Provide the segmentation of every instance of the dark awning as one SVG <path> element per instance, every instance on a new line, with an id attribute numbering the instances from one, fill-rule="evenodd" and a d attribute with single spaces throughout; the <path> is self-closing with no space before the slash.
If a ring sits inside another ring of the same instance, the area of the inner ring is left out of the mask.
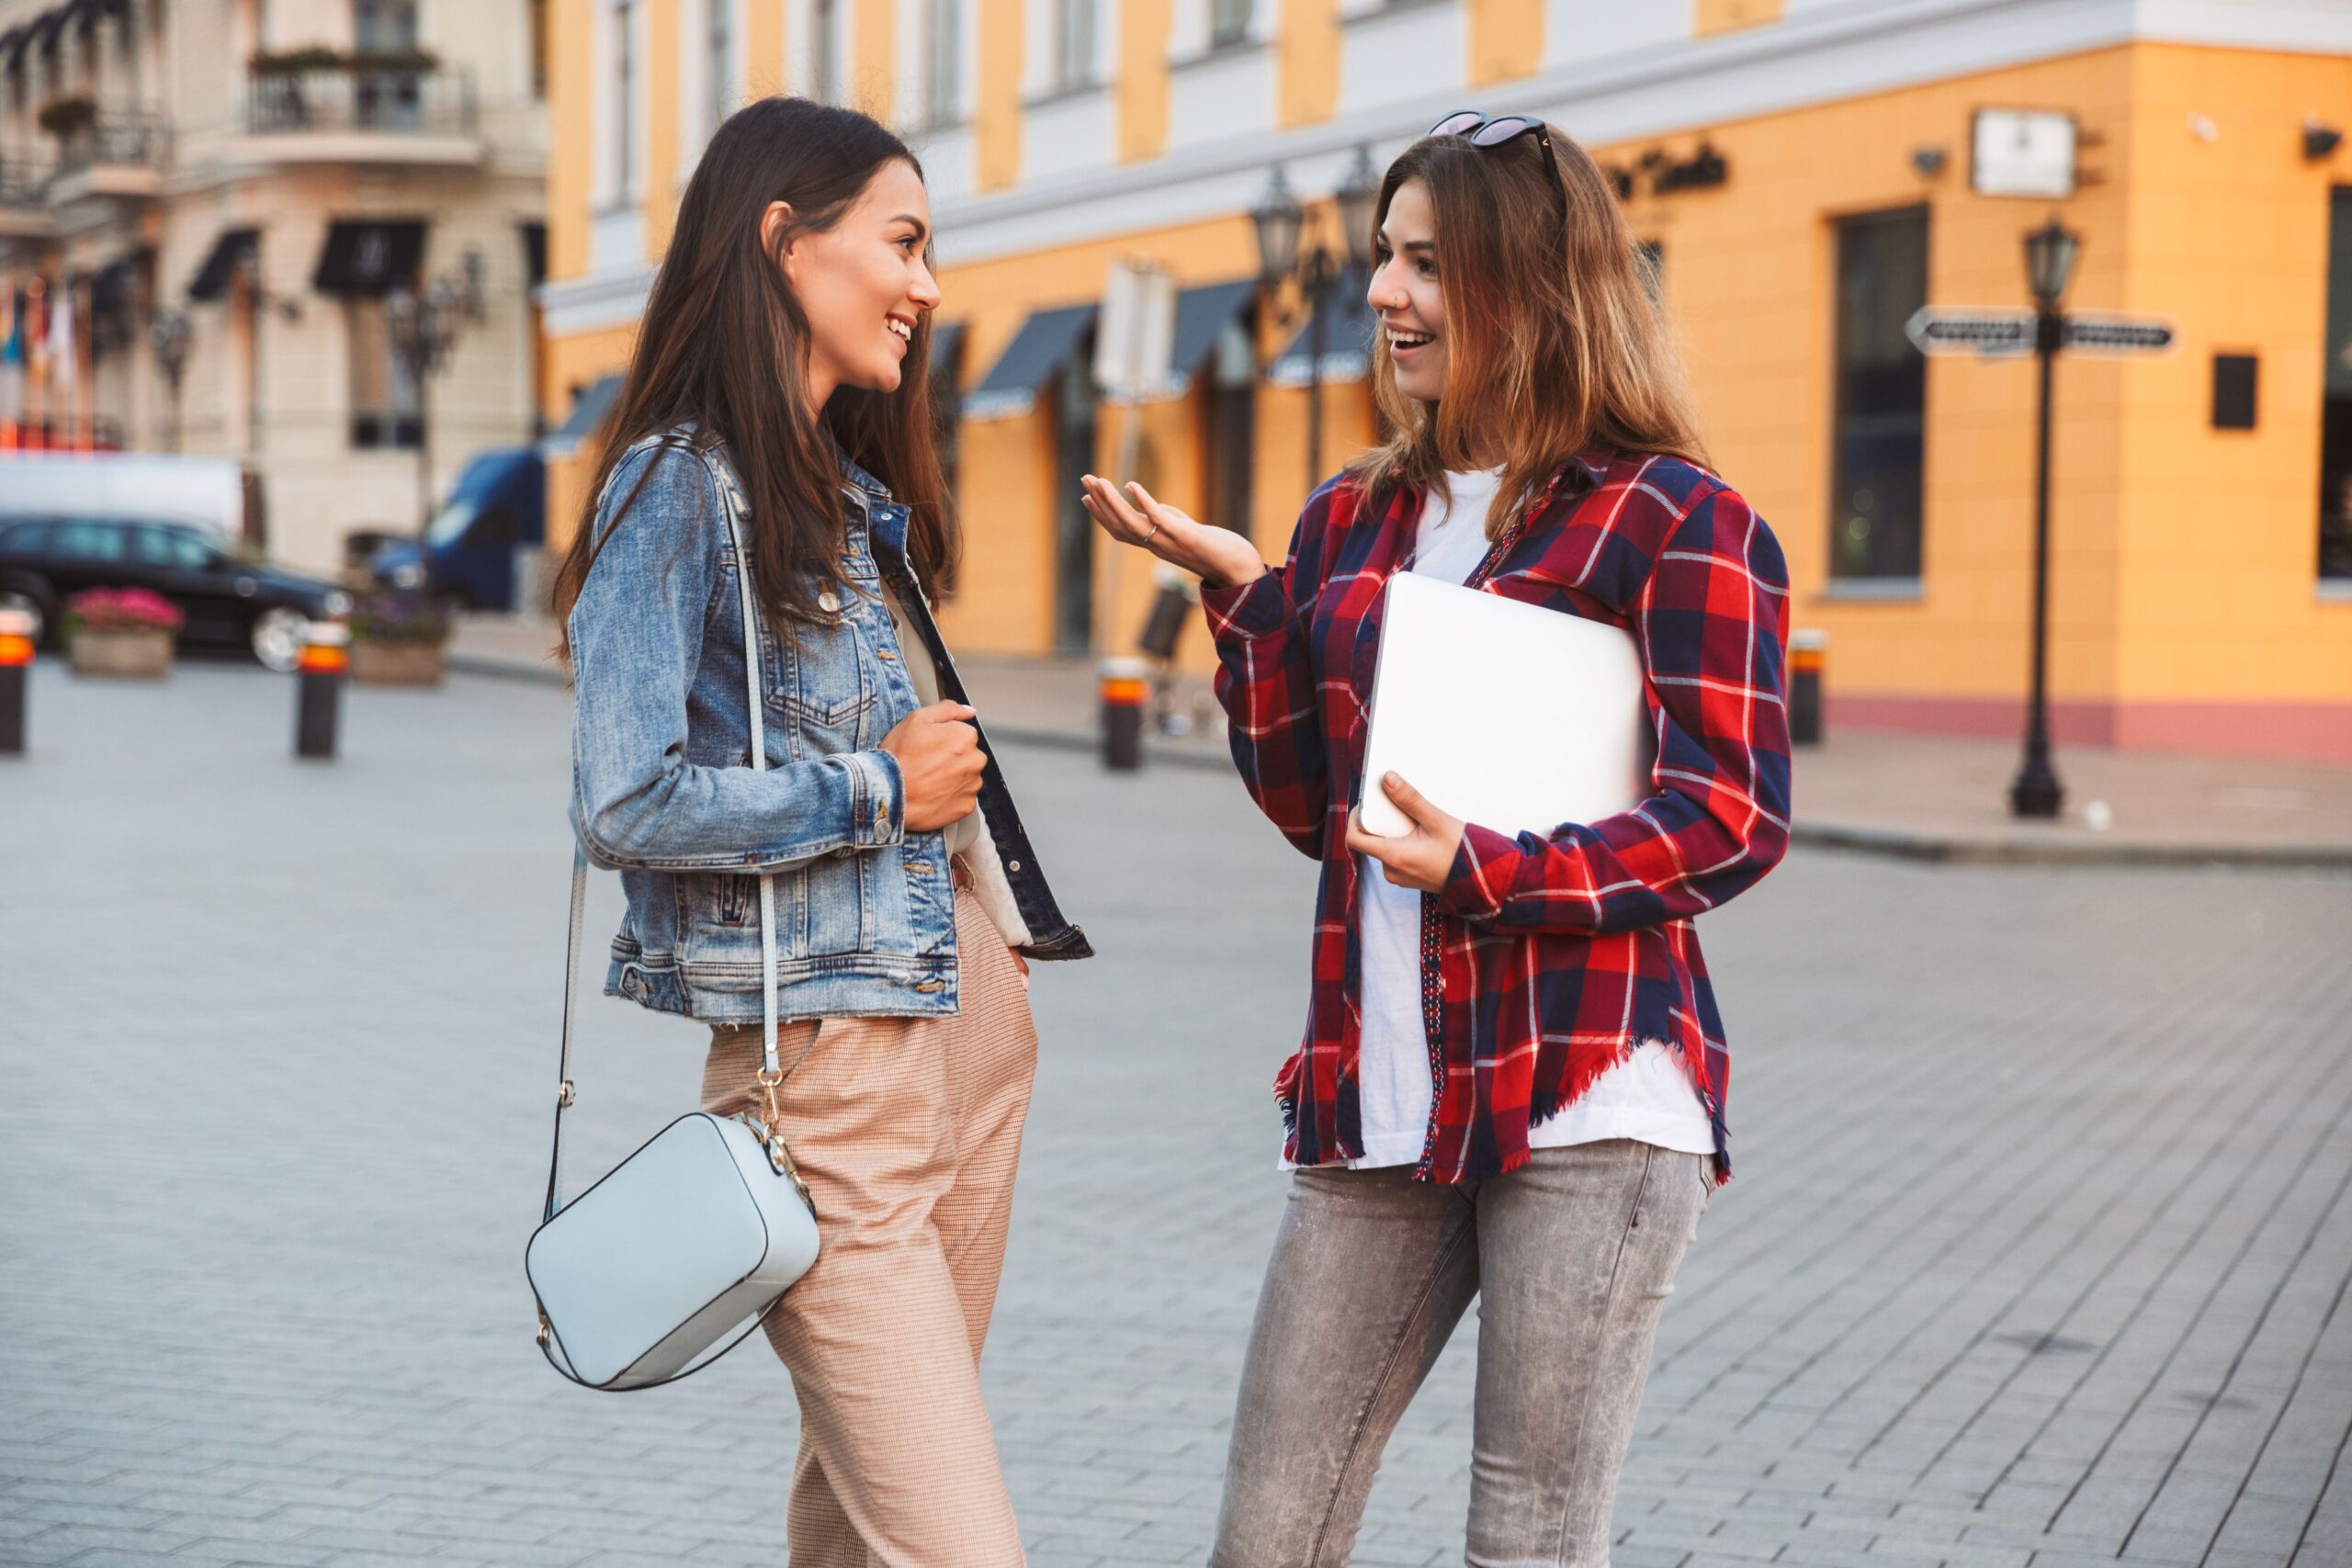
<path id="1" fill-rule="evenodd" d="M 579 392 L 564 423 L 542 439 L 538 449 L 542 459 L 560 460 L 572 457 L 602 423 L 621 390 L 624 379 L 619 374 L 603 376 Z"/>
<path id="2" fill-rule="evenodd" d="M 225 297 L 232 271 L 243 261 L 257 258 L 259 230 L 253 228 L 235 228 L 222 231 L 189 286 L 187 298 L 198 302 L 213 302 Z"/>
<path id="3" fill-rule="evenodd" d="M 420 220 L 334 220 L 330 225 L 311 284 L 317 291 L 327 294 L 363 297 L 380 296 L 414 284 L 424 244 L 425 224 Z"/>
<path id="4" fill-rule="evenodd" d="M 30 30 L 29 27 L 21 26 L 0 31 L 0 68 L 14 69 L 29 41 Z"/>
<path id="5" fill-rule="evenodd" d="M 1324 300 L 1320 379 L 1328 381 L 1361 380 L 1368 374 L 1375 320 L 1365 299 L 1368 279 L 1363 272 L 1351 269 L 1344 271 Z M 1269 381 L 1285 387 L 1305 386 L 1309 378 L 1310 321 L 1305 324 L 1267 371 Z"/>
<path id="6" fill-rule="evenodd" d="M 985 419 L 1025 414 L 1033 411 L 1041 389 L 1066 367 L 1096 318 L 1098 305 L 1088 303 L 1033 312 L 981 382 L 965 396 L 963 410 L 966 418 Z"/>
<path id="7" fill-rule="evenodd" d="M 939 322 L 934 321 L 932 326 L 928 363 L 933 384 L 933 396 L 935 403 L 954 403 L 960 398 L 961 358 L 966 340 L 966 322 Z"/>
<path id="8" fill-rule="evenodd" d="M 1178 295 L 1172 335 L 1169 380 L 1148 391 L 1148 399 L 1161 400 L 1183 396 L 1214 352 L 1225 330 L 1238 320 L 1252 302 L 1259 286 L 1254 280 L 1246 280 L 1186 288 Z"/>
<path id="9" fill-rule="evenodd" d="M 44 50 L 53 49 L 57 39 L 73 17 L 76 6 L 67 5 L 52 9 L 34 20 L 28 29 L 32 42 Z"/>

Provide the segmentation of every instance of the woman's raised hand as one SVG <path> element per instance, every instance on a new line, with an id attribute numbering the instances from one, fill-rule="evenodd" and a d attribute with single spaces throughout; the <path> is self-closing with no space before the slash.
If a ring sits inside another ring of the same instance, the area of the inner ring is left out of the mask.
<path id="1" fill-rule="evenodd" d="M 939 829 L 962 819 L 975 809 L 986 762 L 972 719 L 976 711 L 961 703 L 943 702 L 920 708 L 894 727 L 880 744 L 899 761 L 904 788 L 903 826 L 908 833 Z"/>
<path id="2" fill-rule="evenodd" d="M 1125 496 L 1107 479 L 1089 474 L 1081 479 L 1084 505 L 1106 533 L 1117 540 L 1143 547 L 1158 558 L 1200 576 L 1209 586 L 1241 586 L 1267 571 L 1267 565 L 1246 536 L 1198 522 L 1181 510 L 1158 501 L 1138 483 L 1128 483 Z"/>

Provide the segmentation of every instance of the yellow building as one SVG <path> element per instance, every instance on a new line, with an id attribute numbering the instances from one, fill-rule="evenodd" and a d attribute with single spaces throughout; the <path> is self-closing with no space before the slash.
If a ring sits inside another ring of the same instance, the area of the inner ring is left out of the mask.
<path id="1" fill-rule="evenodd" d="M 2066 309 L 2168 320 L 2177 342 L 2165 355 L 2058 358 L 2053 411 L 2050 680 L 2061 740 L 2352 761 L 2352 10 L 2254 0 L 2179 0 L 2155 21 L 2133 0 L 1680 0 L 1634 6 L 1555 0 L 562 0 L 553 34 L 548 386 L 563 455 L 621 363 L 683 181 L 716 118 L 748 93 L 804 92 L 858 105 L 902 129 L 924 161 L 938 219 L 950 380 L 964 400 L 954 455 L 967 568 L 947 629 L 959 649 L 1039 656 L 1131 649 L 1154 593 L 1146 562 L 1097 543 L 1076 505 L 1074 474 L 1123 462 L 1172 502 L 1252 534 L 1278 559 L 1309 479 L 1303 313 L 1295 283 L 1261 290 L 1251 212 L 1279 167 L 1330 250 L 1344 251 L 1329 199 L 1366 149 L 1376 164 L 1453 107 L 1544 115 L 1611 167 L 1685 338 L 1713 459 L 1773 524 L 1792 563 L 1795 625 L 1829 633 L 1831 724 L 2015 734 L 2030 662 L 2036 373 L 2032 359 L 1923 358 L 1904 332 L 1921 307 L 2028 308 L 2023 235 L 2055 213 L 2083 241 Z M 1182 287 L 1173 378 L 1133 409 L 1102 400 L 1089 370 L 1096 304 L 1120 260 L 1157 263 Z M 1331 470 L 1373 435 L 1356 284 L 1327 305 L 1320 466 Z M 582 500 L 576 455 L 552 473 L 550 533 L 564 536 Z M 1194 627 L 1180 657 L 1197 668 L 1207 639 Z"/>

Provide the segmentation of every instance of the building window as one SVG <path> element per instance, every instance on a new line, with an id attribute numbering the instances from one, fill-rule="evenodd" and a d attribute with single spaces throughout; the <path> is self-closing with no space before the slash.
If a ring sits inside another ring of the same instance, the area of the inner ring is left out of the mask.
<path id="1" fill-rule="evenodd" d="M 962 73 L 961 0 L 930 0 L 926 6 L 928 47 L 924 107 L 926 123 L 933 125 L 953 124 L 959 117 L 960 82 Z"/>
<path id="2" fill-rule="evenodd" d="M 708 10 L 707 53 L 711 124 L 713 130 L 732 113 L 736 106 L 736 69 L 733 26 L 734 0 L 707 0 Z"/>
<path id="3" fill-rule="evenodd" d="M 550 40 L 548 31 L 548 0 L 530 0 L 528 17 L 528 44 L 531 93 L 534 100 L 543 101 L 547 96 Z"/>
<path id="4" fill-rule="evenodd" d="M 1237 44 L 1248 39 L 1252 17 L 1254 0 L 1212 0 L 1211 19 L 1211 46 L 1216 48 Z"/>
<path id="5" fill-rule="evenodd" d="M 943 333 L 935 322 L 933 329 L 930 383 L 935 449 L 942 471 L 945 492 L 953 504 L 959 475 L 963 333 Z"/>
<path id="6" fill-rule="evenodd" d="M 418 22 L 416 0 L 353 0 L 355 50 L 361 53 L 404 53 L 415 51 L 418 44 Z"/>
<path id="7" fill-rule="evenodd" d="M 420 407 L 415 383 L 406 362 L 394 351 L 383 297 L 366 297 L 346 300 L 350 375 L 351 446 L 358 449 L 416 448 L 421 439 Z"/>
<path id="8" fill-rule="evenodd" d="M 1057 75 L 1058 86 L 1067 90 L 1091 85 L 1095 81 L 1096 64 L 1098 0 L 1057 0 Z"/>
<path id="9" fill-rule="evenodd" d="M 2322 479 L 2319 533 L 2318 570 L 2321 579 L 2352 582 L 2352 186 L 2337 186 L 2332 191 L 2324 385 Z"/>
<path id="10" fill-rule="evenodd" d="M 840 17 L 837 0 L 813 0 L 811 54 L 814 67 L 810 85 L 810 96 L 819 102 L 836 103 L 839 95 L 838 68 L 840 39 Z"/>
<path id="11" fill-rule="evenodd" d="M 1838 225 L 1830 576 L 1838 580 L 1916 580 L 1920 577 L 1926 361 L 1905 336 L 1905 323 L 1927 301 L 1928 218 L 1925 209 L 1914 209 L 1847 220 Z"/>
<path id="12" fill-rule="evenodd" d="M 624 200 L 636 193 L 638 181 L 636 159 L 637 132 L 636 122 L 635 0 L 618 0 L 612 11 L 614 40 L 613 76 L 614 108 L 608 118 L 615 140 L 613 150 L 616 197 Z"/>
<path id="13" fill-rule="evenodd" d="M 1254 395 L 1256 381 L 1254 333 L 1249 315 L 1227 324 L 1219 335 L 1204 381 L 1207 522 L 1248 536 L 1252 533 L 1254 475 Z"/>

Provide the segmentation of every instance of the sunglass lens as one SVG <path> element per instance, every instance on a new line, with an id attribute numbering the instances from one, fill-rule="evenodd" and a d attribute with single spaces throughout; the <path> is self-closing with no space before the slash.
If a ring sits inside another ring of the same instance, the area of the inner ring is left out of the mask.
<path id="1" fill-rule="evenodd" d="M 1432 126 L 1427 134 L 1432 136 L 1463 134 L 1473 130 L 1484 122 L 1484 116 L 1477 111 L 1463 110 L 1449 114 Z"/>
<path id="2" fill-rule="evenodd" d="M 1476 146 L 1490 147 L 1501 144 L 1532 129 L 1536 122 L 1525 117 L 1510 116 L 1490 121 L 1477 130 L 1471 139 Z"/>

